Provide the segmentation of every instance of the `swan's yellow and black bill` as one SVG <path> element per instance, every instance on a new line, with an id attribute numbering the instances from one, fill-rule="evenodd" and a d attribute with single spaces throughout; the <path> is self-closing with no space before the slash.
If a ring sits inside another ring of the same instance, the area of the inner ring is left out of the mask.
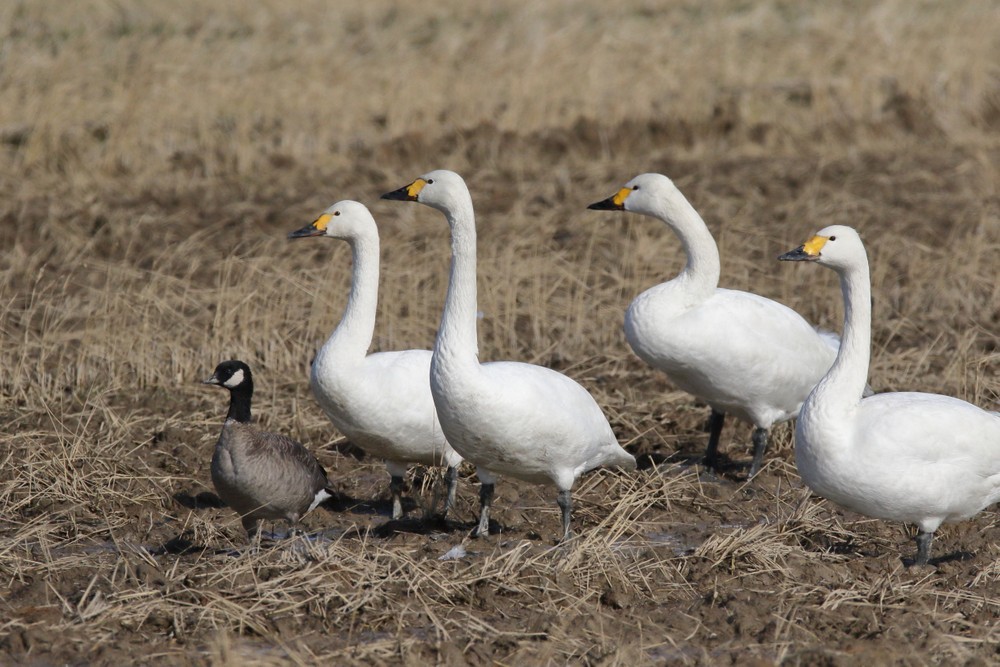
<path id="1" fill-rule="evenodd" d="M 624 210 L 625 201 L 632 191 L 630 188 L 623 187 L 613 196 L 601 201 L 589 205 L 587 209 L 600 210 L 615 210 L 619 211 Z"/>
<path id="2" fill-rule="evenodd" d="M 821 250 L 829 238 L 817 235 L 808 240 L 806 243 L 791 251 L 785 253 L 777 258 L 782 261 L 814 261 L 819 259 L 821 255 Z"/>
<path id="3" fill-rule="evenodd" d="M 404 201 L 417 201 L 419 193 L 427 183 L 424 179 L 419 178 L 408 185 L 393 191 L 381 195 L 381 199 Z"/>
<path id="4" fill-rule="evenodd" d="M 323 236 L 332 216 L 327 213 L 325 213 L 313 222 L 298 230 L 289 233 L 287 238 L 295 238 L 319 236 Z"/>

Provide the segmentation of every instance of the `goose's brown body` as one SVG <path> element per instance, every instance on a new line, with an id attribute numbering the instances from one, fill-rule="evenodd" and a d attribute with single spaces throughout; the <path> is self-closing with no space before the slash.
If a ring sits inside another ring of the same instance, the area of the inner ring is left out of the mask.
<path id="1" fill-rule="evenodd" d="M 298 442 L 285 436 L 260 430 L 251 425 L 250 407 L 253 390 L 251 370 L 244 362 L 228 361 L 219 364 L 214 373 L 205 383 L 218 385 L 230 390 L 230 404 L 227 417 L 215 447 L 211 467 L 212 481 L 220 498 L 240 515 L 244 527 L 250 536 L 256 535 L 259 521 L 282 519 L 295 523 L 306 513 L 331 496 L 325 471 L 313 455 Z"/>
<path id="2" fill-rule="evenodd" d="M 328 486 L 326 473 L 316 459 L 299 443 L 282 435 L 258 430 L 249 424 L 227 419 L 216 445 L 211 466 L 212 481 L 220 498 L 240 515 L 248 533 L 253 533 L 259 520 L 284 519 L 294 524 L 324 498 L 317 499 Z"/>

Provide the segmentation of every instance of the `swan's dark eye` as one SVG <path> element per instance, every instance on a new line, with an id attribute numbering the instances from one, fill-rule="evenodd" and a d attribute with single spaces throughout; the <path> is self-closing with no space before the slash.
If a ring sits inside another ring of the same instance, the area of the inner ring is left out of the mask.
<path id="1" fill-rule="evenodd" d="M 640 186 L 638 185 L 634 185 L 632 189 L 634 191 L 636 191 L 640 189 Z"/>
<path id="2" fill-rule="evenodd" d="M 432 179 L 428 179 L 427 182 L 427 184 L 433 184 L 434 182 L 434 180 Z"/>
<path id="3" fill-rule="evenodd" d="M 836 236 L 832 236 L 827 240 L 831 241 L 835 241 L 836 240 Z"/>
<path id="4" fill-rule="evenodd" d="M 333 213 L 334 216 L 339 216 L 341 214 L 339 210 Z"/>

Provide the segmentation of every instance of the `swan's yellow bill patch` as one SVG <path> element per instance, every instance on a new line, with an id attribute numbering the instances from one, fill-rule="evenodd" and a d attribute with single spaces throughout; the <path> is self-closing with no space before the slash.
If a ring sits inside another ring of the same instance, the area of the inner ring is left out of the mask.
<path id="1" fill-rule="evenodd" d="M 827 242 L 829 237 L 827 237 L 816 235 L 807 241 L 803 246 L 803 250 L 807 255 L 815 257 L 819 255 L 821 250 Z"/>
<path id="2" fill-rule="evenodd" d="M 629 195 L 632 191 L 632 189 L 626 187 L 622 187 L 615 195 L 612 200 L 615 205 L 623 208 L 625 201 Z"/>
<path id="3" fill-rule="evenodd" d="M 413 199 L 416 200 L 419 194 L 426 184 L 426 180 L 419 178 L 406 187 L 407 195 Z"/>
<path id="4" fill-rule="evenodd" d="M 332 217 L 329 213 L 324 213 L 311 224 L 316 229 L 320 231 L 325 231 Z"/>

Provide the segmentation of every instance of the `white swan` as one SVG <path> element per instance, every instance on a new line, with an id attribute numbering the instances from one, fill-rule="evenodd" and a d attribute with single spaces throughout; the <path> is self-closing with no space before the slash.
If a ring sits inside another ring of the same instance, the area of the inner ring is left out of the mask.
<path id="1" fill-rule="evenodd" d="M 364 205 L 354 201 L 346 200 L 333 204 L 311 224 L 288 234 L 289 238 L 325 236 L 345 240 L 351 248 L 353 265 L 351 291 L 342 319 L 314 359 L 310 383 L 314 396 L 333 424 L 356 445 L 372 456 L 384 459 L 391 478 L 392 519 L 402 517 L 401 495 L 407 464 L 446 465 L 447 494 L 444 513 L 454 504 L 460 455 L 450 447 L 440 427 L 429 386 L 431 352 L 426 350 L 391 351 L 366 354 L 372 341 L 377 307 L 379 272 L 379 238 L 375 220 Z"/>
<path id="2" fill-rule="evenodd" d="M 437 170 L 426 174 L 401 189 L 382 195 L 385 199 L 417 201 L 442 211 L 450 224 L 452 254 L 449 287 L 431 364 L 431 389 L 443 430 L 456 450 L 477 466 L 481 485 L 481 512 L 475 535 L 487 535 L 489 511 L 497 475 L 506 474 L 529 482 L 555 484 L 562 513 L 563 540 L 570 535 L 571 487 L 580 474 L 605 464 L 634 470 L 636 460 L 621 447 L 599 406 L 585 389 L 566 376 L 547 368 L 520 362 L 479 363 L 477 342 L 476 229 L 471 196 L 463 179 L 453 171 Z"/>
<path id="3" fill-rule="evenodd" d="M 754 455 L 748 476 L 754 477 L 762 465 L 770 426 L 796 416 L 808 393 L 835 360 L 837 336 L 818 332 L 791 308 L 752 293 L 718 288 L 720 265 L 718 249 L 704 221 L 669 178 L 649 172 L 633 178 L 612 197 L 590 205 L 589 209 L 629 211 L 660 219 L 678 235 L 688 259 L 678 277 L 644 291 L 630 304 L 625 317 L 625 335 L 632 349 L 647 364 L 666 373 L 678 387 L 707 402 L 711 406 L 710 435 L 704 463 L 713 468 L 726 412 L 753 424 Z"/>
<path id="4" fill-rule="evenodd" d="M 959 399 L 936 394 L 909 392 L 882 393 L 862 399 L 870 358 L 871 296 L 869 267 L 863 243 L 854 229 L 842 225 L 824 228 L 802 246 L 781 256 L 781 260 L 814 261 L 839 273 L 845 306 L 844 329 L 839 353 L 833 366 L 810 394 L 802 408 L 795 434 L 796 465 L 804 481 L 814 492 L 849 509 L 871 517 L 915 523 L 918 527 L 916 565 L 927 565 L 934 531 L 944 522 L 966 519 L 1000 499 L 1000 417 Z"/>

